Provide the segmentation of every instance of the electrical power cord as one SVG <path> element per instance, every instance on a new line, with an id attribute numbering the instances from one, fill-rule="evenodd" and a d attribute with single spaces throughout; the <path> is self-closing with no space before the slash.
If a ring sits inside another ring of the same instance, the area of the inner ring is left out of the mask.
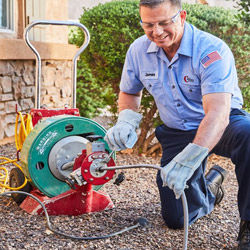
<path id="1" fill-rule="evenodd" d="M 9 177 L 8 172 L 8 170 L 6 168 L 0 167 L 0 188 L 1 186 L 0 193 L 1 193 L 5 191 L 5 187 L 8 181 L 8 175 Z"/>
<path id="2" fill-rule="evenodd" d="M 5 173 L 0 172 L 0 189 L 1 187 L 0 193 L 2 193 L 6 190 L 4 189 L 15 190 L 19 190 L 26 186 L 28 179 L 27 179 L 24 174 L 24 182 L 21 186 L 17 187 L 11 187 L 8 185 L 7 184 L 9 178 L 8 171 L 5 167 L 0 167 L 0 171 L 2 171 Z M 23 171 L 22 167 L 18 164 L 16 163 L 18 159 L 12 160 L 6 157 L 0 157 L 0 161 L 2 160 L 4 162 L 0 162 L 0 165 L 0 166 L 8 164 L 12 164 L 16 166 L 18 168 L 23 172 Z"/>
<path id="3" fill-rule="evenodd" d="M 48 229 L 53 232 L 59 235 L 61 235 L 65 237 L 77 240 L 93 240 L 109 238 L 110 237 L 121 234 L 128 231 L 136 228 L 140 226 L 144 227 L 148 225 L 148 221 L 144 218 L 141 218 L 137 219 L 136 224 L 113 233 L 107 235 L 86 237 L 81 237 L 73 235 L 70 235 L 52 228 L 52 225 L 50 221 L 48 213 L 45 206 L 38 198 L 31 194 L 26 192 L 20 191 L 8 191 L 10 192 L 5 192 L 0 194 L 0 196 L 8 196 L 13 193 L 15 193 L 27 195 L 31 197 L 40 204 L 44 212 L 46 218 Z M 188 207 L 186 197 L 184 191 L 181 196 L 183 208 L 184 218 L 184 231 L 183 246 L 183 250 L 187 250 L 188 236 L 188 222 L 189 224 Z M 153 168 L 161 171 L 161 167 L 156 165 L 146 164 L 141 164 L 139 165 L 125 165 L 121 166 L 105 167 L 100 167 L 95 171 L 115 170 L 120 169 L 141 168 Z"/>
<path id="4" fill-rule="evenodd" d="M 16 117 L 15 130 L 15 140 L 17 151 L 20 151 L 22 148 L 24 142 L 26 138 L 33 128 L 32 118 L 30 114 L 26 114 L 23 116 L 21 112 L 18 112 Z M 19 116 L 20 118 L 20 124 L 19 131 L 18 133 L 18 128 Z"/>
<path id="5" fill-rule="evenodd" d="M 26 138 L 33 128 L 32 119 L 32 118 L 30 114 L 26 114 L 23 116 L 21 112 L 17 112 L 16 120 L 15 125 L 15 142 L 17 150 L 17 152 L 20 152 L 22 148 L 24 142 Z M 3 165 L 9 164 L 13 164 L 23 172 L 22 168 L 19 164 L 15 163 L 19 160 L 17 159 L 12 160 L 6 157 L 0 157 L 0 161 L 4 161 L 5 162 L 0 162 L 0 193 L 4 193 L 5 189 L 14 190 L 19 190 L 26 186 L 28 180 L 27 179 L 24 174 L 24 182 L 21 186 L 17 187 L 11 187 L 7 185 L 9 177 L 8 172 L 8 170 Z M 20 119 L 20 126 L 18 130 L 19 117 Z"/>
<path id="6" fill-rule="evenodd" d="M 0 196 L 4 196 L 9 197 L 11 196 L 8 196 L 14 193 L 21 194 L 29 196 L 39 203 L 41 206 L 44 212 L 46 219 L 47 226 L 49 230 L 59 235 L 61 235 L 65 237 L 77 240 L 94 240 L 103 239 L 118 235 L 133 229 L 140 227 L 140 226 L 143 227 L 147 226 L 149 224 L 147 220 L 147 219 L 141 217 L 136 220 L 136 224 L 129 227 L 127 227 L 121 230 L 110 234 L 99 236 L 93 236 L 81 237 L 64 233 L 53 228 L 47 211 L 45 206 L 38 198 L 31 194 L 26 192 L 20 191 L 8 191 L 10 192 L 5 192 L 0 194 Z"/>
<path id="7" fill-rule="evenodd" d="M 113 233 L 107 235 L 88 237 L 80 237 L 72 235 L 67 234 L 63 232 L 53 229 L 45 205 L 37 198 L 33 195 L 29 193 L 22 191 L 16 191 L 24 188 L 28 181 L 24 174 L 24 182 L 21 186 L 17 187 L 11 187 L 7 185 L 8 181 L 8 172 L 6 168 L 0 167 L 0 187 L 3 190 L 0 190 L 0 196 L 8 196 L 13 193 L 21 194 L 29 196 L 38 202 L 41 206 L 44 212 L 49 230 L 55 233 L 72 239 L 81 240 L 88 240 L 103 239 L 118 235 L 141 226 L 144 227 L 148 225 L 148 221 L 144 218 L 140 218 L 136 220 L 136 224 Z M 15 132 L 15 140 L 16 146 L 18 153 L 22 148 L 23 144 L 27 136 L 33 128 L 32 119 L 31 114 L 26 114 L 23 116 L 21 112 L 18 112 L 16 117 Z M 181 196 L 183 208 L 184 216 L 184 230 L 183 249 L 185 250 L 187 249 L 188 235 L 188 209 L 186 197 L 184 191 Z M 156 165 L 146 164 L 143 165 L 129 165 L 110 167 L 101 167 L 98 169 L 99 171 L 110 170 L 124 169 L 135 168 L 153 168 L 161 171 L 161 167 Z M 18 159 L 12 160 L 6 157 L 0 157 L 0 160 L 5 160 L 4 162 L 0 162 L 0 166 L 5 164 L 13 164 L 17 167 L 23 172 L 21 166 L 16 163 Z M 21 122 L 18 133 L 18 128 L 19 116 Z M 108 157 L 109 160 L 114 151 L 112 151 Z M 13 190 L 8 192 L 4 192 L 6 189 Z"/>

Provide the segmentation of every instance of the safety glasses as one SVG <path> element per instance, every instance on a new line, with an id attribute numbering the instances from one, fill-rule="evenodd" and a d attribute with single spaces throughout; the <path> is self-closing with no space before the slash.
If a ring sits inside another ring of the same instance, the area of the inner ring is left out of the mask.
<path id="1" fill-rule="evenodd" d="M 142 27 L 145 31 L 153 31 L 153 30 L 156 25 L 161 28 L 164 29 L 168 28 L 170 26 L 177 21 L 177 19 L 182 10 L 179 10 L 175 15 L 168 20 L 163 21 L 155 23 L 152 23 L 142 22 L 142 20 L 140 20 L 140 23 Z"/>

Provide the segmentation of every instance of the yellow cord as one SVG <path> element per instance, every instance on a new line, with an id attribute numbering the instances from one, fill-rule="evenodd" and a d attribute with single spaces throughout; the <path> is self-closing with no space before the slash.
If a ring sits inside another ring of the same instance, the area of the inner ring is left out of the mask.
<path id="1" fill-rule="evenodd" d="M 32 119 L 31 115 L 27 114 L 23 116 L 21 112 L 18 112 L 17 117 L 16 115 L 15 134 L 15 142 L 17 150 L 18 151 L 20 151 L 27 136 L 33 128 Z M 5 189 L 14 190 L 19 190 L 21 189 L 27 184 L 28 180 L 24 175 L 25 181 L 24 179 L 24 183 L 21 186 L 17 187 L 11 187 L 7 185 L 9 177 L 8 170 L 4 167 L 0 167 L 0 193 L 4 193 Z M 4 162 L 0 162 L 0 166 L 8 164 L 12 164 L 19 168 L 24 174 L 22 167 L 16 163 L 18 159 L 12 160 L 6 157 L 0 157 L 0 160 Z M 18 129 L 19 116 L 20 117 L 21 124 L 20 122 L 19 132 Z"/>
<path id="2" fill-rule="evenodd" d="M 8 172 L 6 168 L 0 167 L 0 185 L 3 184 L 1 185 L 5 185 L 7 184 L 8 176 Z M 2 194 L 5 190 L 5 188 L 1 186 L 0 194 L 1 192 Z M 5 173 L 2 173 L 3 172 Z"/>
<path id="3" fill-rule="evenodd" d="M 32 119 L 31 115 L 30 114 L 22 115 L 19 111 L 16 117 L 15 130 L 15 141 L 17 150 L 20 151 L 22 148 L 24 142 L 27 136 L 33 128 Z M 18 132 L 18 128 L 19 116 L 21 121 L 19 129 L 19 134 Z"/>
<path id="4" fill-rule="evenodd" d="M 19 190 L 21 189 L 27 184 L 28 180 L 25 176 L 24 174 L 24 177 L 25 179 L 23 184 L 21 186 L 17 187 L 11 187 L 7 185 L 6 185 L 8 181 L 9 176 L 8 174 L 8 170 L 4 167 L 0 167 L 0 170 L 4 171 L 5 174 L 4 174 L 0 172 L 0 186 L 2 190 L 1 189 L 0 193 L 2 193 L 6 190 L 4 189 L 15 190 Z M 10 163 L 14 165 L 18 168 L 24 173 L 22 167 L 16 163 L 18 161 L 16 160 L 12 160 L 6 157 L 0 157 L 0 160 L 5 160 L 4 162 L 0 162 L 0 166 L 3 165 L 8 164 Z"/>

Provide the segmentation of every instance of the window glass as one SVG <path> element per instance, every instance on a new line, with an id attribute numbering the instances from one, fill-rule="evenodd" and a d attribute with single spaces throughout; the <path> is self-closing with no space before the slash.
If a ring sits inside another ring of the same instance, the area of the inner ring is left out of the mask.
<path id="1" fill-rule="evenodd" d="M 0 0 L 0 29 L 5 29 L 12 30 L 13 28 L 13 0 Z"/>

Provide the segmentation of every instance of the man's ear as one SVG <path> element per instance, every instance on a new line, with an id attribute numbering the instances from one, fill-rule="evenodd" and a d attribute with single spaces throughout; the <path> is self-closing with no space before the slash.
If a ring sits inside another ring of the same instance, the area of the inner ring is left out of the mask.
<path id="1" fill-rule="evenodd" d="M 181 24 L 184 25 L 186 18 L 187 14 L 186 10 L 182 10 L 180 14 L 181 20 Z"/>

